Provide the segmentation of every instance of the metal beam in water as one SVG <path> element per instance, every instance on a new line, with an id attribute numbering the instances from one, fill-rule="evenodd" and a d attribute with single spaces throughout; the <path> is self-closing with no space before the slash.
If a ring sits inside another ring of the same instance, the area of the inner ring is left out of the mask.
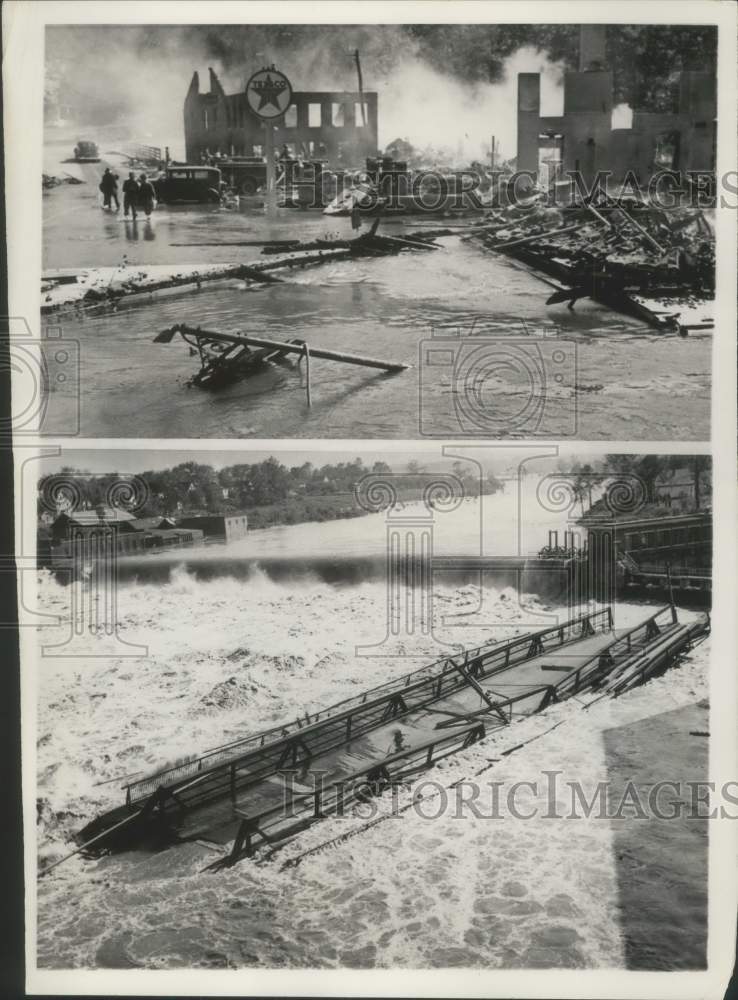
<path id="1" fill-rule="evenodd" d="M 239 334 L 229 334 L 216 331 L 204 330 L 198 327 L 191 327 L 186 324 L 176 324 L 156 335 L 155 343 L 168 343 L 177 334 L 249 347 L 266 348 L 289 354 L 304 355 L 304 345 Z M 311 358 L 318 358 L 394 372 L 406 371 L 410 366 L 404 363 L 392 362 L 322 348 L 310 347 Z"/>

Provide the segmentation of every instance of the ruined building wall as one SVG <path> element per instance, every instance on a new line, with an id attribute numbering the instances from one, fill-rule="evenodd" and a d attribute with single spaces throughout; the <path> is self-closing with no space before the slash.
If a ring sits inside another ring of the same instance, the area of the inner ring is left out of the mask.
<path id="1" fill-rule="evenodd" d="M 539 144 L 552 141 L 546 135 L 561 136 L 563 171 L 580 170 L 587 182 L 591 182 L 599 171 L 611 171 L 615 182 L 622 181 L 628 170 L 633 170 L 640 183 L 646 183 L 652 175 L 668 165 L 657 161 L 657 152 L 663 149 L 663 138 L 668 132 L 675 135 L 675 148 L 671 169 L 686 171 L 714 169 L 716 99 L 715 74 L 704 71 L 685 71 L 680 74 L 679 107 L 676 113 L 634 112 L 631 128 L 612 128 L 613 94 L 612 74 L 601 67 L 605 52 L 600 36 L 591 32 L 589 38 L 582 37 L 582 44 L 590 48 L 580 56 L 580 71 L 564 74 L 564 115 L 540 117 L 540 74 L 524 73 L 518 76 L 518 139 L 517 168 L 539 174 Z"/>
<path id="2" fill-rule="evenodd" d="M 376 154 L 378 129 L 378 101 L 376 92 L 363 92 L 367 123 L 362 125 L 359 92 L 333 92 L 294 92 L 291 106 L 283 116 L 270 122 L 275 128 L 275 147 L 287 143 L 295 153 L 310 156 L 323 156 L 335 163 L 358 166 L 364 158 Z M 210 93 L 200 93 L 198 73 L 194 74 L 184 104 L 185 145 L 187 162 L 198 163 L 206 150 L 212 155 L 219 151 L 225 155 L 262 155 L 265 139 L 264 124 L 249 108 L 245 93 L 226 95 L 216 74 L 210 69 Z"/>

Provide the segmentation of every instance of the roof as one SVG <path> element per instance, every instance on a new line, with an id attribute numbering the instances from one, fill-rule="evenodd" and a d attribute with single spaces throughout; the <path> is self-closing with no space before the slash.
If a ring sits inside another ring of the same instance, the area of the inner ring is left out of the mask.
<path id="1" fill-rule="evenodd" d="M 169 518 L 160 515 L 158 516 L 133 519 L 132 526 L 138 530 L 144 530 L 167 529 L 175 527 L 174 521 Z"/>
<path id="2" fill-rule="evenodd" d="M 229 512 L 205 513 L 185 515 L 179 519 L 179 523 L 183 524 L 201 520 L 203 521 L 215 518 L 225 520 L 233 518 L 248 517 L 247 511 L 227 511 Z"/>
<path id="3" fill-rule="evenodd" d="M 583 517 L 578 519 L 577 523 L 584 525 L 591 529 L 599 527 L 608 528 L 623 525 L 633 526 L 638 525 L 663 525 L 668 526 L 676 522 L 707 522 L 712 520 L 712 510 L 708 508 L 699 510 L 674 514 L 670 508 L 652 506 L 651 509 L 642 509 L 637 512 L 615 515 L 611 513 L 608 517 L 603 511 L 589 512 Z M 659 513 L 663 510 L 664 514 Z"/>
<path id="4" fill-rule="evenodd" d="M 64 511 L 60 513 L 56 520 L 63 518 L 81 526 L 92 526 L 112 522 L 123 522 L 129 524 L 136 521 L 135 516 L 119 508 L 99 507 L 93 510 L 76 510 L 69 512 Z"/>

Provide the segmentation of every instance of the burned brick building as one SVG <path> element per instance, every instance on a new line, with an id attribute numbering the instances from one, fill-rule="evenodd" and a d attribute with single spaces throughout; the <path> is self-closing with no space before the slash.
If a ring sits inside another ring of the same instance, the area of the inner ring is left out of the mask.
<path id="1" fill-rule="evenodd" d="M 565 73 L 563 116 L 540 117 L 540 73 L 522 73 L 518 75 L 518 126 L 517 169 L 534 173 L 545 187 L 558 174 L 579 170 L 589 185 L 600 171 L 610 171 L 613 182 L 620 182 L 630 170 L 639 184 L 644 184 L 656 173 L 663 170 L 706 171 L 715 169 L 716 117 L 716 74 L 711 69 L 680 72 L 678 110 L 668 113 L 633 109 L 630 127 L 613 127 L 613 76 L 606 66 L 604 25 L 581 25 L 579 71 Z"/>
<path id="2" fill-rule="evenodd" d="M 362 160 L 377 153 L 378 117 L 378 102 L 376 92 L 293 92 L 291 103 L 284 115 L 271 121 L 275 129 L 275 146 L 286 144 L 293 154 L 326 159 L 335 164 L 359 165 Z M 184 104 L 185 145 L 187 162 L 198 163 L 204 154 L 231 156 L 261 156 L 265 147 L 264 124 L 250 109 L 244 92 L 227 96 L 215 72 L 209 68 L 210 91 L 201 94 L 198 73 L 194 73 Z"/>

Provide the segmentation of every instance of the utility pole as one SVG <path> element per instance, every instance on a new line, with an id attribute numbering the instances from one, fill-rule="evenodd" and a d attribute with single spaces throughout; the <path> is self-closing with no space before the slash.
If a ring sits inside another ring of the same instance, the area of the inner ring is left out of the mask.
<path id="1" fill-rule="evenodd" d="M 276 210 L 276 167 L 274 151 L 274 130 L 276 121 L 281 121 L 282 117 L 292 101 L 292 87 L 286 76 L 275 68 L 273 64 L 254 73 L 247 83 L 245 90 L 247 102 L 252 112 L 260 119 L 265 130 L 266 188 L 266 213 L 273 215 Z"/>
<path id="2" fill-rule="evenodd" d="M 363 126 L 366 126 L 367 122 L 366 117 L 366 111 L 363 93 L 363 81 L 360 60 L 360 56 L 358 48 L 354 50 L 354 57 L 356 65 L 358 81 L 358 86 L 360 101 L 362 120 Z"/>

